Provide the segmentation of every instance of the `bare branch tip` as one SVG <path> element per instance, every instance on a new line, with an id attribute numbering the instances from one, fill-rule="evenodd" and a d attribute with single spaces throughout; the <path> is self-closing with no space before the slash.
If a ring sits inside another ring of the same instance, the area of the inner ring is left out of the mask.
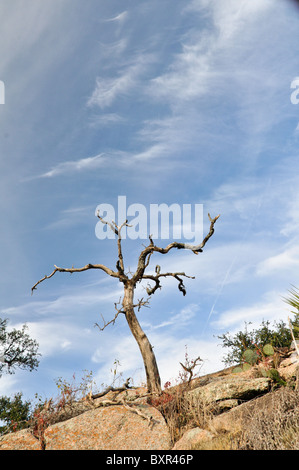
<path id="1" fill-rule="evenodd" d="M 220 214 L 218 215 L 214 218 L 211 217 L 210 213 L 208 213 L 208 216 L 211 223 L 215 223 L 218 219 L 220 216 Z"/>

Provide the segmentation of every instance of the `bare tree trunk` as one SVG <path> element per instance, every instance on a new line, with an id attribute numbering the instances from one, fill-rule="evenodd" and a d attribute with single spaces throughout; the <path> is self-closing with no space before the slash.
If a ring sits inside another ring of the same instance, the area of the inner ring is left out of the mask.
<path id="1" fill-rule="evenodd" d="M 134 311 L 134 285 L 128 282 L 125 286 L 124 290 L 123 309 L 130 329 L 134 337 L 138 344 L 143 360 L 146 373 L 147 387 L 149 393 L 156 393 L 160 394 L 162 392 L 160 376 L 155 356 L 151 345 L 146 335 L 140 325 Z"/>
<path id="2" fill-rule="evenodd" d="M 134 289 L 139 282 L 145 279 L 154 282 L 154 286 L 149 285 L 146 290 L 149 297 L 155 293 L 161 286 L 160 279 L 168 277 L 174 277 L 178 282 L 178 289 L 186 296 L 186 290 L 181 277 L 194 278 L 186 275 L 184 272 L 166 273 L 161 273 L 159 264 L 156 266 L 154 274 L 145 274 L 145 271 L 148 267 L 153 253 L 167 254 L 171 249 L 186 249 L 190 250 L 197 255 L 202 252 L 204 247 L 214 232 L 214 226 L 219 217 L 219 215 L 212 219 L 209 213 L 210 227 L 209 232 L 201 243 L 195 246 L 183 243 L 173 242 L 166 246 L 166 248 L 161 248 L 155 245 L 150 235 L 149 237 L 150 243 L 141 253 L 138 260 L 137 270 L 130 279 L 125 272 L 121 243 L 121 229 L 125 226 L 129 226 L 126 220 L 122 225 L 118 226 L 115 222 L 104 221 L 98 212 L 97 217 L 105 224 L 117 235 L 118 255 L 116 266 L 117 272 L 101 264 L 87 264 L 80 268 L 62 268 L 54 265 L 54 270 L 50 275 L 46 275 L 41 279 L 35 283 L 31 290 L 32 294 L 39 284 L 46 280 L 51 278 L 58 272 L 76 273 L 92 269 L 104 271 L 108 275 L 119 280 L 124 286 L 124 296 L 122 304 L 122 309 L 117 308 L 117 304 L 115 304 L 116 312 L 114 318 L 102 327 L 99 327 L 101 331 L 110 324 L 115 322 L 120 313 L 124 313 L 130 329 L 139 347 L 143 360 L 146 373 L 147 387 L 149 393 L 159 394 L 162 393 L 160 376 L 155 356 L 151 345 L 146 335 L 142 329 L 135 314 L 134 309 L 145 305 L 149 302 L 142 299 L 134 306 Z"/>

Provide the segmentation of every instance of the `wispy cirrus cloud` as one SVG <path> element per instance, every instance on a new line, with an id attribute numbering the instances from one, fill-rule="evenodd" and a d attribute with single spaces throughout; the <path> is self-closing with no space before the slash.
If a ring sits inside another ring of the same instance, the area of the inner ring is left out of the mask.
<path id="1" fill-rule="evenodd" d="M 109 126 L 113 124 L 117 124 L 126 122 L 126 119 L 120 115 L 116 113 L 108 113 L 104 114 L 96 115 L 90 118 L 89 126 L 95 128 L 100 127 Z"/>
<path id="2" fill-rule="evenodd" d="M 60 163 L 53 167 L 52 169 L 38 175 L 27 178 L 26 180 L 30 179 L 45 178 L 50 178 L 63 175 L 70 174 L 82 171 L 86 171 L 91 170 L 102 167 L 106 162 L 107 159 L 104 152 L 93 157 L 88 157 L 77 160 L 72 161 L 68 161 Z"/>
<path id="3" fill-rule="evenodd" d="M 167 71 L 152 80 L 150 90 L 157 99 L 164 99 L 168 101 L 175 107 L 187 101 L 199 98 L 212 91 L 217 93 L 227 87 L 229 74 L 233 80 L 237 72 L 247 64 L 238 63 L 238 53 L 239 49 L 236 45 L 235 41 L 241 42 L 244 47 L 250 51 L 251 47 L 252 36 L 258 32 L 258 23 L 270 6 L 270 1 L 254 1 L 249 3 L 243 0 L 237 3 L 232 1 L 224 5 L 216 1 L 209 2 L 195 1 L 185 11 L 202 14 L 203 10 L 214 27 L 203 24 L 202 28 L 192 28 L 182 39 L 181 51 L 175 54 L 168 66 Z M 227 67 L 228 62 L 233 66 L 229 72 Z M 243 29 L 246 22 L 246 30 Z"/>
<path id="4" fill-rule="evenodd" d="M 126 96 L 133 91 L 135 93 L 141 78 L 144 78 L 144 74 L 148 71 L 148 68 L 154 59 L 152 55 L 148 54 L 141 54 L 134 58 L 133 59 L 133 64 L 125 65 L 122 68 L 117 74 L 117 76 L 109 77 L 97 77 L 96 82 L 96 86 L 86 105 L 90 107 L 97 106 L 103 109 L 108 107 L 113 104 L 116 99 Z"/>
<path id="5" fill-rule="evenodd" d="M 169 156 L 170 149 L 168 145 L 162 143 L 148 146 L 140 151 L 132 152 L 117 150 L 110 150 L 112 151 L 102 153 L 93 157 L 86 157 L 78 160 L 62 162 L 53 167 L 49 170 L 40 174 L 24 178 L 22 181 L 28 181 L 38 179 L 42 179 L 59 177 L 65 175 L 70 175 L 82 172 L 90 172 L 97 169 L 111 166 L 111 160 L 114 169 L 118 167 L 118 168 L 123 170 L 128 169 L 131 171 L 133 166 L 152 161 L 150 160 Z"/>
<path id="6" fill-rule="evenodd" d="M 257 275 L 262 277 L 272 275 L 277 272 L 281 274 L 284 273 L 293 278 L 296 279 L 299 267 L 299 245 L 295 245 L 290 247 L 286 247 L 283 251 L 267 258 L 258 264 L 257 269 Z"/>
<path id="7" fill-rule="evenodd" d="M 45 226 L 45 230 L 52 230 L 67 229 L 71 227 L 77 226 L 81 224 L 86 223 L 86 220 L 89 219 L 90 215 L 94 210 L 94 206 L 82 206 L 80 207 L 75 207 L 63 210 L 61 210 L 58 219 L 52 222 Z"/>
<path id="8" fill-rule="evenodd" d="M 70 288 L 70 294 L 63 294 L 52 300 L 41 300 L 43 301 L 33 300 L 14 307 L 10 307 L 0 312 L 3 315 L 7 315 L 11 318 L 27 318 L 30 314 L 36 318 L 40 318 L 50 315 L 61 315 L 61 312 L 65 312 L 66 316 L 82 310 L 87 306 L 91 307 L 103 304 L 105 302 L 112 302 L 119 297 L 122 292 L 121 288 L 113 290 L 106 288 L 102 288 L 99 294 L 97 287 L 85 288 L 85 293 L 78 293 L 78 289 Z M 99 281 L 98 283 L 102 284 L 106 281 Z"/>
<path id="9" fill-rule="evenodd" d="M 128 18 L 129 12 L 126 10 L 111 18 L 104 20 L 106 22 L 118 22 L 122 23 Z"/>
<path id="10" fill-rule="evenodd" d="M 154 101 L 167 103 L 170 107 L 172 115 L 185 117 L 188 124 L 182 128 L 176 128 L 174 119 L 167 121 L 177 133 L 182 134 L 188 129 L 196 129 L 199 137 L 210 135 L 210 138 L 223 140 L 231 131 L 229 121 L 224 125 L 225 117 L 217 112 L 221 101 L 230 109 L 234 110 L 230 115 L 231 123 L 235 121 L 235 125 L 243 131 L 246 138 L 242 149 L 248 156 L 249 161 L 253 160 L 266 144 L 262 136 L 281 121 L 282 115 L 281 110 L 286 108 L 285 97 L 281 92 L 290 69 L 290 60 L 285 58 L 285 49 L 283 45 L 288 38 L 285 36 L 276 41 L 270 33 L 269 29 L 264 30 L 261 25 L 265 23 L 266 15 L 271 13 L 269 0 L 248 2 L 243 0 L 239 2 L 231 1 L 225 4 L 215 1 L 210 2 L 194 1 L 187 9 L 188 13 L 199 14 L 202 19 L 203 10 L 208 21 L 203 23 L 201 28 L 190 28 L 189 32 L 181 39 L 181 49 L 172 56 L 165 70 L 150 81 L 147 91 Z M 273 49 L 280 58 L 280 62 L 271 57 Z M 261 50 L 252 47 L 253 41 L 262 45 Z M 188 118 L 193 109 L 193 122 Z M 161 126 L 160 131 L 162 136 L 166 129 Z M 286 63 L 286 67 L 281 67 L 278 63 Z M 273 23 L 268 28 L 273 28 Z M 259 71 L 257 76 L 257 66 Z"/>
<path id="11" fill-rule="evenodd" d="M 199 310 L 199 306 L 196 304 L 190 304 L 180 310 L 180 312 L 173 315 L 169 318 L 157 325 L 153 325 L 147 322 L 142 322 L 142 326 L 149 330 L 155 330 L 165 328 L 165 327 L 173 329 L 181 328 L 186 325 L 189 324 Z"/>
<path id="12" fill-rule="evenodd" d="M 1 29 L 1 33 L 5 41 L 1 41 L 0 47 L 1 53 L 1 67 L 2 71 L 10 68 L 17 56 L 27 57 L 32 54 L 37 43 L 46 43 L 49 37 L 54 38 L 57 31 L 53 28 L 54 20 L 62 16 L 64 12 L 68 10 L 70 6 L 70 0 L 64 0 L 54 7 L 53 3 L 47 0 L 42 3 L 33 0 L 27 4 L 25 10 L 21 0 L 16 0 L 12 3 L 1 2 L 0 9 L 0 16 L 5 19 Z M 67 34 L 62 40 L 63 45 L 58 48 L 54 54 L 53 43 L 51 40 L 51 48 L 47 49 L 47 60 L 57 59 L 57 55 L 60 54 L 65 45 L 64 41 L 68 41 Z M 23 71 L 22 83 L 28 73 L 31 79 L 32 68 L 35 72 L 35 67 L 41 64 L 34 64 Z M 18 31 L 18 37 L 15 36 L 15 31 Z M 9 46 L 14 43 L 14 47 Z M 27 79 L 25 83 L 27 86 Z"/>
<path id="13" fill-rule="evenodd" d="M 260 325 L 263 320 L 267 321 L 268 320 L 272 323 L 275 321 L 285 320 L 288 314 L 288 309 L 282 299 L 283 293 L 276 291 L 269 291 L 271 292 L 266 292 L 261 300 L 257 302 L 252 302 L 252 304 L 243 307 L 228 309 L 224 311 L 219 315 L 217 320 L 213 321 L 212 324 L 215 328 L 220 330 L 229 329 L 232 331 L 239 329 L 243 329 L 245 322 L 252 322 L 252 328 L 256 325 Z"/>

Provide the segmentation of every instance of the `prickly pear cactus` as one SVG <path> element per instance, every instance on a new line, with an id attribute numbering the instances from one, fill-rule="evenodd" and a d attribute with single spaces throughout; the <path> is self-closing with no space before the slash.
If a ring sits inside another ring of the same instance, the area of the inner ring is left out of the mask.
<path id="1" fill-rule="evenodd" d="M 263 352 L 266 356 L 270 356 L 274 355 L 274 350 L 271 344 L 266 344 L 263 348 Z"/>
<path id="2" fill-rule="evenodd" d="M 256 351 L 250 349 L 246 349 L 243 354 L 243 358 L 245 362 L 251 365 L 253 365 L 257 362 L 258 356 L 256 352 Z"/>
<path id="3" fill-rule="evenodd" d="M 232 373 L 239 373 L 243 371 L 242 367 L 240 366 L 236 366 L 232 371 Z"/>
<path id="4" fill-rule="evenodd" d="M 247 362 L 245 362 L 242 367 L 242 368 L 244 372 L 249 370 L 250 368 L 251 370 L 252 365 Z"/>
<path id="5" fill-rule="evenodd" d="M 269 371 L 268 376 L 273 380 L 277 382 L 279 382 L 281 378 L 277 369 L 271 368 Z"/>
<path id="6" fill-rule="evenodd" d="M 269 370 L 268 370 L 264 368 L 260 368 L 260 373 L 261 371 L 262 376 L 266 378 L 267 377 L 269 377 Z"/>
<path id="7" fill-rule="evenodd" d="M 281 378 L 279 373 L 277 369 L 273 368 L 267 369 L 261 368 L 260 371 L 263 377 L 265 377 L 269 378 L 274 382 L 279 385 L 286 385 L 286 382 Z"/>

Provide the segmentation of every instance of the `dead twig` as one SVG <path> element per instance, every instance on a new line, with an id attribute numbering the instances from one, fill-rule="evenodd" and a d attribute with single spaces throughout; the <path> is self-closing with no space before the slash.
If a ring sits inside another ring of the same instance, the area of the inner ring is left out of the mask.
<path id="1" fill-rule="evenodd" d="M 110 392 L 110 391 L 115 392 L 120 392 L 125 391 L 129 389 L 134 389 L 137 387 L 133 387 L 129 385 L 129 383 L 131 379 L 131 377 L 129 377 L 123 385 L 124 386 L 119 387 L 115 387 L 109 386 L 102 392 L 91 396 L 92 399 L 95 399 L 100 398 L 104 396 Z"/>
<path id="2" fill-rule="evenodd" d="M 120 313 L 126 314 L 125 313 L 125 311 L 120 308 L 117 308 L 117 304 L 118 306 L 121 302 L 121 300 L 120 298 L 119 302 L 114 304 L 115 305 L 116 313 L 113 319 L 106 323 L 104 318 L 102 314 L 101 316 L 103 321 L 104 326 L 102 327 L 100 327 L 98 323 L 94 323 L 96 324 L 94 326 L 99 328 L 101 332 L 102 331 L 109 325 L 112 324 L 114 325 L 117 318 Z"/>
<path id="3" fill-rule="evenodd" d="M 189 373 L 188 384 L 189 385 L 191 381 L 194 374 L 194 369 L 197 365 L 197 362 L 202 362 L 202 359 L 199 357 L 192 361 L 192 364 L 189 368 L 188 366 L 183 364 L 180 361 L 180 364 L 184 370 L 188 373 Z"/>
<path id="4" fill-rule="evenodd" d="M 185 297 L 186 293 L 186 289 L 180 276 L 182 276 L 191 279 L 195 279 L 195 277 L 186 275 L 184 272 L 173 273 L 167 272 L 169 273 L 161 273 L 159 272 L 155 275 L 143 275 L 143 279 L 147 279 L 151 280 L 155 282 L 155 285 L 151 288 L 150 284 L 146 290 L 149 296 L 153 295 L 156 291 L 157 289 L 161 288 L 160 279 L 162 277 L 174 277 L 178 282 L 178 289 L 182 292 Z M 157 271 L 157 266 L 156 269 Z"/>
<path id="5" fill-rule="evenodd" d="M 291 334 L 294 344 L 294 346 L 298 356 L 299 356 L 299 349 L 295 338 L 293 332 L 293 330 L 290 318 L 288 317 L 289 326 L 290 328 Z"/>

